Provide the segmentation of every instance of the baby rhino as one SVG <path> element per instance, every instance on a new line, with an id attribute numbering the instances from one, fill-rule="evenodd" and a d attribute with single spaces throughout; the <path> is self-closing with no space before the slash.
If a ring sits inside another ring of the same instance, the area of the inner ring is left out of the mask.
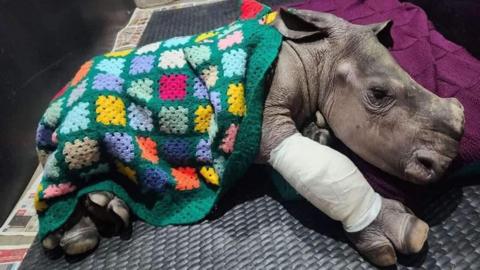
<path id="1" fill-rule="evenodd" d="M 328 139 L 327 125 L 335 136 L 360 157 L 388 173 L 417 184 L 427 184 L 439 180 L 455 156 L 463 130 L 464 119 L 462 105 L 454 98 L 439 98 L 414 81 L 394 60 L 381 42 L 388 37 L 387 22 L 370 25 L 354 25 L 331 14 L 302 10 L 281 10 L 269 27 L 281 35 L 280 49 L 265 87 L 266 97 L 263 110 L 260 144 L 256 160 L 271 165 L 303 196 L 326 215 L 342 223 L 348 237 L 360 253 L 376 265 L 385 266 L 396 264 L 396 253 L 409 254 L 420 252 L 427 238 L 429 227 L 400 202 L 383 198 L 371 188 L 361 173 L 348 158 L 324 144 Z M 112 192 L 96 191 L 84 195 L 84 200 L 62 228 L 48 235 L 42 242 L 47 250 L 60 249 L 71 255 L 84 253 L 93 249 L 99 241 L 98 230 L 102 233 L 119 234 L 130 227 L 130 211 L 126 204 Z M 316 130 L 309 133 L 315 140 L 302 136 L 299 131 L 315 118 Z M 236 37 L 222 47 L 227 47 L 240 39 L 238 32 Z M 208 87 L 213 85 L 208 76 L 202 76 Z M 203 37 L 214 36 L 213 31 Z M 266 15 L 268 21 L 274 15 Z M 246 89 L 247 96 L 251 89 Z"/>

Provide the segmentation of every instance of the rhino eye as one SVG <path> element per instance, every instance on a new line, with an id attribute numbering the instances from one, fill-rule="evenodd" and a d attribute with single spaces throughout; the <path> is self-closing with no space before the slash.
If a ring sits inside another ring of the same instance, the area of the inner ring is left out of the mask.
<path id="1" fill-rule="evenodd" d="M 385 99 L 388 95 L 387 96 L 387 91 L 383 89 L 377 88 L 374 88 L 370 89 L 371 94 L 374 99 L 378 101 L 379 100 Z"/>
<path id="2" fill-rule="evenodd" d="M 369 88 L 366 95 L 365 94 L 367 108 L 370 109 L 375 112 L 378 112 L 378 110 L 384 111 L 391 107 L 390 105 L 392 105 L 394 100 L 393 96 L 391 95 L 390 94 L 388 90 L 383 88 L 377 87 L 372 87 L 374 88 Z"/>

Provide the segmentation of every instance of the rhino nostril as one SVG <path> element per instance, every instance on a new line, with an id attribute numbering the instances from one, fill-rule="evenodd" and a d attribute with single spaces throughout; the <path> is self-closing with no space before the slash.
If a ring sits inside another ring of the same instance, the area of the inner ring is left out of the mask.
<path id="1" fill-rule="evenodd" d="M 418 162 L 427 169 L 430 170 L 434 169 L 433 168 L 433 164 L 434 165 L 432 160 L 426 157 L 420 157 L 422 156 L 418 157 L 417 158 Z"/>
<path id="2" fill-rule="evenodd" d="M 409 163 L 407 163 L 405 170 L 406 175 L 414 182 L 419 183 L 432 183 L 437 181 L 441 178 L 448 166 L 453 159 L 445 155 L 434 150 L 426 149 L 419 149 L 414 152 L 412 157 Z"/>

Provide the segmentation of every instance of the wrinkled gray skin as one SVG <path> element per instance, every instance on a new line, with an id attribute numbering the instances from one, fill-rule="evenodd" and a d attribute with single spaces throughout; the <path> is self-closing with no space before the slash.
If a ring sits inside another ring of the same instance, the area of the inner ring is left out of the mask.
<path id="1" fill-rule="evenodd" d="M 457 100 L 439 98 L 415 82 L 393 59 L 377 37 L 382 35 L 387 22 L 367 26 L 353 25 L 333 15 L 310 11 L 281 11 L 274 25 L 285 37 L 280 51 L 265 105 L 261 145 L 258 161 L 267 161 L 270 153 L 281 141 L 305 127 L 303 134 L 323 144 L 328 144 L 331 138 L 329 128 L 336 137 L 362 158 L 385 171 L 408 181 L 421 184 L 433 182 L 440 178 L 456 154 L 464 123 L 463 108 Z M 359 252 L 376 265 L 387 266 L 396 263 L 396 251 L 406 254 L 417 253 L 423 246 L 428 234 L 428 225 L 397 201 L 382 199 L 382 208 L 377 218 L 362 231 L 346 234 Z M 42 243 L 48 251 L 59 247 L 68 254 L 79 254 L 93 249 L 99 241 L 98 231 L 110 234 L 118 234 L 123 230 L 130 227 L 130 217 L 127 205 L 106 191 L 88 194 L 83 205 L 64 228 L 46 238 Z"/>
<path id="2" fill-rule="evenodd" d="M 297 16 L 287 12 L 281 12 L 281 18 L 276 21 L 276 27 L 288 39 L 283 43 L 271 88 L 265 105 L 263 130 L 275 130 L 275 133 L 264 132 L 261 153 L 261 158 L 266 159 L 273 148 L 285 137 L 294 133 L 319 111 L 337 138 L 362 158 L 381 169 L 400 178 L 417 183 L 428 183 L 439 179 L 457 153 L 458 142 L 463 132 L 463 106 L 455 99 L 442 99 L 425 89 L 417 83 L 398 65 L 375 35 L 384 29 L 386 23 L 364 26 L 354 25 L 330 14 L 307 11 L 296 11 Z"/>

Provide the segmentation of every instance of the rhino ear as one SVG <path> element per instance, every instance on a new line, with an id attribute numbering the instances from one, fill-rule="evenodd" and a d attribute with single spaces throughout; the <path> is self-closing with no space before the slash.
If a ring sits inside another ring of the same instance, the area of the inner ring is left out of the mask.
<path id="1" fill-rule="evenodd" d="M 368 27 L 373 32 L 377 35 L 381 32 L 390 28 L 392 23 L 391 19 L 386 21 L 377 23 L 370 24 L 365 26 Z"/>
<path id="2" fill-rule="evenodd" d="M 390 20 L 388 20 L 383 22 L 366 25 L 366 27 L 370 29 L 376 35 L 378 39 L 385 47 L 390 48 L 393 46 L 393 40 L 390 34 L 391 26 L 392 28 L 393 22 Z"/>
<path id="3" fill-rule="evenodd" d="M 322 35 L 327 36 L 332 23 L 332 15 L 325 13 L 303 10 L 298 10 L 292 9 L 286 10 L 282 8 L 279 12 L 279 14 L 273 24 L 280 33 L 285 37 L 289 39 L 301 39 L 318 35 Z"/>

